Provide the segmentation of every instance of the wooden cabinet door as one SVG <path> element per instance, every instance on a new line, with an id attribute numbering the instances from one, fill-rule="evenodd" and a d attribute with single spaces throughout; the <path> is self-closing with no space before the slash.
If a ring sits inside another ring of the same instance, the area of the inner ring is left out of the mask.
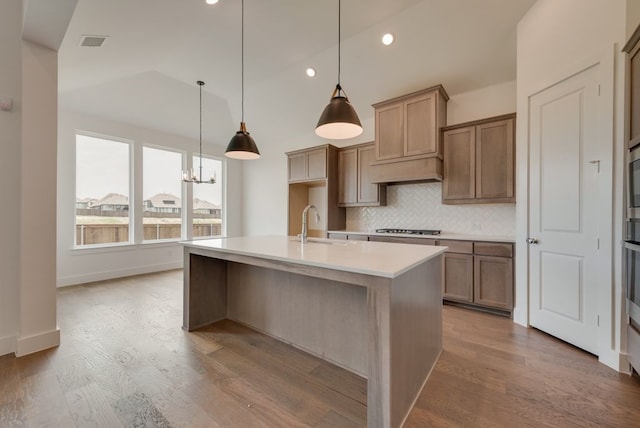
<path id="1" fill-rule="evenodd" d="M 339 182 L 338 192 L 339 196 L 338 201 L 339 204 L 354 204 L 358 202 L 358 151 L 355 149 L 343 149 L 338 154 L 338 160 Z"/>
<path id="2" fill-rule="evenodd" d="M 299 153 L 301 154 L 290 155 L 288 159 L 288 177 L 289 181 L 297 181 L 306 179 L 306 157 L 304 153 Z"/>
<path id="3" fill-rule="evenodd" d="M 443 137 L 443 174 L 442 197 L 443 201 L 471 199 L 475 198 L 476 194 L 476 154 L 475 150 L 476 146 L 475 141 L 476 136 L 475 127 L 468 127 L 445 131 Z"/>
<path id="4" fill-rule="evenodd" d="M 327 177 L 327 152 L 325 148 L 310 151 L 306 153 L 307 159 L 307 179 L 319 179 Z"/>
<path id="5" fill-rule="evenodd" d="M 376 160 L 394 159 L 404 157 L 404 124 L 403 116 L 404 114 L 402 102 L 397 102 L 383 107 L 377 108 L 375 112 L 375 134 L 376 156 Z"/>
<path id="6" fill-rule="evenodd" d="M 366 146 L 362 146 L 357 149 L 358 154 L 357 159 L 357 171 L 358 177 L 357 181 L 358 185 L 357 193 L 357 201 L 364 204 L 367 203 L 375 204 L 380 202 L 380 185 L 371 183 L 371 165 L 375 158 L 375 150 L 374 145 L 368 145 Z"/>
<path id="7" fill-rule="evenodd" d="M 473 303 L 473 295 L 474 279 L 473 270 L 474 268 L 473 255 L 452 253 L 444 253 L 444 284 L 443 297 L 448 300 L 452 300 Z"/>
<path id="8" fill-rule="evenodd" d="M 435 154 L 437 151 L 437 134 L 439 130 L 435 122 L 436 118 L 436 93 L 428 93 L 416 97 L 406 101 L 404 104 L 404 156 L 409 156 L 429 154 Z"/>
<path id="9" fill-rule="evenodd" d="M 476 130 L 476 199 L 504 199 L 506 203 L 514 201 L 514 120 L 510 119 L 491 123 L 477 125 Z"/>
<path id="10" fill-rule="evenodd" d="M 474 303 L 510 311 L 513 309 L 513 260 L 510 258 L 486 256 L 476 256 L 474 258 Z"/>

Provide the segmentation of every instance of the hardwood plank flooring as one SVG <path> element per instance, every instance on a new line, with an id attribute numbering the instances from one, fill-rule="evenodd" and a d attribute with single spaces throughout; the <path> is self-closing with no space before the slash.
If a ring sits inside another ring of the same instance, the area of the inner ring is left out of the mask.
<path id="1" fill-rule="evenodd" d="M 58 348 L 19 358 L 9 355 L 0 357 L 0 427 L 120 427 L 139 426 L 178 427 L 353 427 L 366 426 L 366 380 L 306 353 L 236 323 L 226 320 L 191 333 L 182 331 L 182 271 L 173 271 L 63 288 L 58 291 L 58 312 L 62 345 Z M 444 306 L 444 351 L 405 425 L 415 427 L 640 427 L 640 379 L 617 373 L 598 362 L 595 357 L 536 330 L 523 328 L 502 317 Z"/>

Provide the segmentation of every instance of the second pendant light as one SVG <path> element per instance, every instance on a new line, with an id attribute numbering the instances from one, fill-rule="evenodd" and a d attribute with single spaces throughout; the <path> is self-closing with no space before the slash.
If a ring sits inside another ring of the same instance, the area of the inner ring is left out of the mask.
<path id="1" fill-rule="evenodd" d="M 363 131 L 359 118 L 354 108 L 351 104 L 340 84 L 340 70 L 341 54 L 340 50 L 341 40 L 341 1 L 338 0 L 338 82 L 333 92 L 329 103 L 325 108 L 322 113 L 316 127 L 315 132 L 320 137 L 331 139 L 346 139 L 355 137 L 361 134 Z"/>
<path id="2" fill-rule="evenodd" d="M 232 138 L 226 148 L 225 155 L 230 158 L 245 160 L 259 159 L 260 155 L 256 143 L 247 130 L 244 120 L 244 0 L 242 0 L 241 18 L 242 22 L 241 52 L 242 62 L 242 75 L 241 79 L 242 83 L 241 92 L 241 119 L 240 128 Z"/>

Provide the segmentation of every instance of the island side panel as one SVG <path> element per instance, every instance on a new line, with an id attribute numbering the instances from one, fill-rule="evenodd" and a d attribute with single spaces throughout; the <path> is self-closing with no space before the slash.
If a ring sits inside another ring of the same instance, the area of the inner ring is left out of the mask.
<path id="1" fill-rule="evenodd" d="M 227 317 L 227 261 L 190 253 L 189 247 L 184 247 L 184 278 L 183 303 L 184 307 L 183 314 L 183 329 L 190 331 L 223 319 Z"/>
<path id="2" fill-rule="evenodd" d="M 442 256 L 440 255 L 391 280 L 378 279 L 372 283 L 368 290 L 369 338 L 369 361 L 368 406 L 367 411 L 368 427 L 400 427 L 413 406 L 440 354 L 442 347 Z"/>
<path id="3" fill-rule="evenodd" d="M 442 350 L 442 281 L 443 259 L 441 255 L 431 259 L 394 280 L 391 287 L 391 372 L 391 427 L 400 427 L 408 415 L 438 359 Z"/>
<path id="4" fill-rule="evenodd" d="M 367 290 L 368 334 L 368 358 L 367 427 L 372 428 L 391 428 L 391 383 L 390 376 L 391 372 L 390 343 L 390 334 L 391 330 L 390 321 L 391 280 L 386 278 L 377 278 L 371 282 Z"/>
<path id="5" fill-rule="evenodd" d="M 228 269 L 228 317 L 284 341 L 362 376 L 366 376 L 367 366 L 367 335 L 366 288 L 348 283 L 255 266 L 230 262 Z"/>

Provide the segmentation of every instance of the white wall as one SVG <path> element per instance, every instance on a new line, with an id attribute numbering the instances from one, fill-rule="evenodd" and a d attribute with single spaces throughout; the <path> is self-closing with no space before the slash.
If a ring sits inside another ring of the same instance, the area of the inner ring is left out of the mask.
<path id="1" fill-rule="evenodd" d="M 447 104 L 447 125 L 453 125 L 470 121 L 516 112 L 516 80 L 511 81 L 451 96 Z"/>
<path id="2" fill-rule="evenodd" d="M 2 133 L 0 137 L 0 193 L 3 199 L 0 231 L 0 356 L 15 351 L 15 340 L 18 328 L 19 265 L 20 231 L 20 179 L 21 123 L 22 98 L 21 91 L 21 31 L 22 13 L 21 2 L 17 1 L 0 2 L 0 52 L 2 52 L 2 71 L 0 75 L 0 96 L 9 96 L 13 98 L 13 111 L 0 111 L 0 129 Z"/>
<path id="3" fill-rule="evenodd" d="M 625 41 L 625 0 L 538 0 L 518 25 L 517 104 L 517 189 L 519 195 L 526 195 L 528 187 L 528 119 L 528 96 L 576 70 L 577 65 L 594 58 L 607 58 L 607 54 L 615 57 L 608 62 L 615 61 L 612 92 L 606 88 L 602 89 L 612 98 L 611 106 L 602 114 L 614 118 L 614 131 L 610 141 L 602 141 L 608 146 L 615 162 L 612 177 L 605 177 L 613 188 L 613 200 L 601 201 L 608 206 L 613 204 L 613 241 L 604 243 L 612 254 L 612 264 L 608 272 L 602 272 L 604 279 L 603 289 L 598 301 L 609 301 L 611 305 L 601 304 L 601 337 L 600 360 L 611 367 L 621 368 L 621 318 L 623 298 L 621 292 L 621 257 L 620 246 L 622 226 L 622 176 L 624 91 L 624 56 L 619 52 Z M 520 196 L 516 216 L 516 254 L 516 306 L 513 318 L 518 322 L 526 325 L 528 321 L 528 286 L 527 247 L 525 243 L 528 225 L 528 210 L 526 199 Z"/>
<path id="4" fill-rule="evenodd" d="M 57 252 L 58 256 L 57 281 L 59 286 L 74 284 L 181 267 L 182 263 L 182 247 L 176 243 L 159 243 L 137 244 L 120 247 L 85 249 L 74 249 L 75 201 L 75 131 L 81 130 L 134 141 L 134 162 L 139 161 L 143 145 L 148 144 L 179 149 L 185 151 L 188 157 L 199 152 L 198 141 L 190 139 L 70 111 L 60 110 L 59 117 L 58 148 L 58 228 Z M 227 188 L 224 204 L 227 214 L 225 220 L 228 236 L 237 236 L 242 234 L 241 216 L 237 214 L 242 212 L 242 162 L 228 159 L 226 180 Z M 225 146 L 203 143 L 203 153 L 219 157 L 224 157 Z M 134 183 L 141 183 L 141 168 L 135 168 Z M 190 198 L 190 193 L 185 193 L 185 199 Z"/>

